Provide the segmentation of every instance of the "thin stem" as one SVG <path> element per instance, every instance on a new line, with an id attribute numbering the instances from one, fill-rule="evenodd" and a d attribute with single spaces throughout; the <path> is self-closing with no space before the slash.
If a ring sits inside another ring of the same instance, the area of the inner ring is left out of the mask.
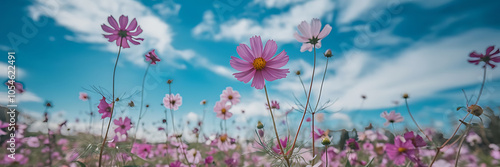
<path id="1" fill-rule="evenodd" d="M 312 116 L 312 122 L 311 120 L 312 124 L 312 153 L 313 157 L 315 157 L 315 137 L 314 132 L 315 134 L 314 129 L 314 117 L 315 119 L 314 114 L 315 114 L 313 111 Z M 312 160 L 312 165 L 314 165 L 314 158 Z"/>
<path id="2" fill-rule="evenodd" d="M 89 103 L 89 108 L 90 112 L 89 116 L 90 114 L 89 125 L 89 135 L 91 133 L 92 127 L 92 121 L 93 115 L 91 102 L 89 97 L 88 99 Z"/>
<path id="3" fill-rule="evenodd" d="M 321 84 L 319 94 L 315 108 L 313 112 L 316 112 L 317 110 L 317 106 L 318 108 L 319 103 L 322 93 L 323 86 L 327 71 L 328 67 L 328 62 L 329 58 L 327 58 L 326 65 L 325 64 L 325 69 Z"/>
<path id="4" fill-rule="evenodd" d="M 316 62 L 316 52 L 315 43 L 313 46 L 314 53 L 314 57 L 313 70 L 311 79 L 310 86 L 307 98 L 307 100 L 304 111 L 302 118 L 297 131 L 295 137 L 294 141 L 290 150 L 289 151 L 294 149 L 298 136 L 299 133 L 304 119 L 306 114 L 307 108 L 309 104 L 310 98 L 313 82 L 315 70 Z"/>
<path id="5" fill-rule="evenodd" d="M 465 137 L 470 129 L 470 127 L 468 124 L 467 127 L 466 132 L 465 130 L 463 137 L 462 135 L 462 140 L 461 140 L 459 145 L 458 150 L 456 157 L 455 166 L 456 167 L 458 166 L 458 162 L 461 150 L 461 148 L 465 139 Z M 471 117 L 471 121 L 470 119 L 469 124 L 472 122 L 472 118 L 474 117 Z"/>
<path id="6" fill-rule="evenodd" d="M 433 142 L 432 141 L 428 135 L 424 133 L 424 132 L 420 127 L 412 115 L 410 111 L 409 106 L 407 100 L 407 98 L 405 98 L 405 101 L 408 112 L 413 121 L 419 130 L 429 141 L 430 142 L 435 143 Z"/>
<path id="7" fill-rule="evenodd" d="M 436 148 L 436 153 L 432 161 L 429 166 L 429 167 L 433 167 L 432 166 L 434 163 L 436 161 L 441 149 L 445 147 L 447 143 L 451 140 L 453 136 L 455 136 L 457 132 L 462 124 L 462 122 L 460 122 L 453 134 L 443 143 L 440 147 Z M 469 113 L 461 120 L 465 120 L 470 114 L 470 111 Z"/>
<path id="8" fill-rule="evenodd" d="M 134 142 L 135 143 L 137 135 L 137 132 L 140 126 L 140 122 L 142 118 L 143 115 L 142 114 L 144 93 L 144 87 L 145 81 L 149 68 L 151 65 L 152 64 L 148 64 L 146 71 L 143 77 L 142 87 L 141 94 L 141 100 L 139 116 L 138 118 L 137 125 L 134 135 L 134 138 L 132 144 L 132 146 Z"/>
<path id="9" fill-rule="evenodd" d="M 279 137 L 275 121 L 274 116 L 272 112 L 272 111 L 269 99 L 266 85 L 264 85 L 264 88 L 266 96 L 267 101 L 269 108 L 268 106 L 270 113 L 273 123 L 273 125 L 276 137 L 277 138 L 279 147 L 281 151 L 282 154 L 283 152 L 283 155 L 285 155 L 285 153 Z M 284 156 L 287 162 L 288 166 L 290 166 L 290 165 L 287 158 L 285 157 L 287 156 Z"/>
<path id="10" fill-rule="evenodd" d="M 482 67 L 484 68 L 483 78 L 479 94 L 478 93 L 478 97 L 475 103 L 476 106 L 480 98 L 484 87 L 486 76 L 486 66 Z"/>
<path id="11" fill-rule="evenodd" d="M 325 159 L 326 167 L 328 167 L 328 153 L 327 155 L 328 149 L 328 145 L 326 145 L 325 148 Z"/>
<path id="12" fill-rule="evenodd" d="M 199 142 L 199 136 L 202 135 L 202 129 L 204 121 L 206 110 L 206 105 L 204 104 L 203 112 L 202 121 L 201 119 L 200 129 L 198 135 L 197 142 Z"/>
<path id="13" fill-rule="evenodd" d="M 302 79 L 301 79 L 300 75 L 298 76 L 302 86 L 303 87 L 304 95 L 307 96 L 307 91 L 304 84 Z M 309 103 L 309 108 L 313 108 L 312 107 Z"/>
<path id="14" fill-rule="evenodd" d="M 111 111 L 109 119 L 108 125 L 104 139 L 102 144 L 101 147 L 99 158 L 99 161 L 98 166 L 101 167 L 103 149 L 104 149 L 107 138 L 108 133 L 109 131 L 110 125 L 112 118 L 113 113 L 115 104 L 115 77 L 116 69 L 120 54 L 122 46 L 121 46 L 123 38 L 120 38 L 120 44 L 118 53 L 114 68 L 113 72 L 112 91 L 112 104 Z"/>

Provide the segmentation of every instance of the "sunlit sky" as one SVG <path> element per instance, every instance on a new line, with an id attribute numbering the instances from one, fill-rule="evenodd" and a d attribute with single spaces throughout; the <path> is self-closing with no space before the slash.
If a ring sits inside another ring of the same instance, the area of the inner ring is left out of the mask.
<path id="1" fill-rule="evenodd" d="M 2 2 L 0 13 L 2 22 L 0 48 L 6 58 L 0 62 L 1 70 L 7 69 L 7 51 L 16 51 L 17 81 L 22 82 L 27 92 L 17 96 L 20 111 L 40 118 L 44 110 L 44 101 L 50 101 L 54 107 L 49 110 L 55 120 L 75 120 L 88 121 L 89 104 L 78 99 L 79 92 L 89 92 L 92 109 L 96 113 L 100 95 L 88 90 L 95 86 L 111 91 L 113 67 L 118 48 L 114 43 L 109 43 L 102 35 L 101 24 L 107 24 L 107 16 L 112 15 L 116 18 L 123 14 L 136 19 L 144 32 L 139 36 L 145 39 L 141 44 L 122 50 L 116 74 L 116 94 L 123 95 L 120 111 L 115 117 L 130 116 L 136 121 L 139 108 L 130 109 L 125 106 L 132 99 L 138 106 L 141 95 L 133 93 L 140 90 L 143 76 L 147 66 L 142 55 L 155 48 L 162 61 L 150 69 L 145 91 L 145 104 L 151 105 L 144 119 L 147 126 L 156 127 L 163 117 L 164 107 L 160 105 L 168 90 L 167 79 L 173 79 L 172 92 L 181 94 L 184 103 L 175 115 L 179 122 L 201 118 L 203 107 L 199 104 L 201 100 L 207 99 L 206 118 L 209 129 L 217 129 L 220 123 L 212 109 L 225 87 L 232 87 L 242 95 L 242 102 L 231 109 L 235 114 L 229 121 L 237 123 L 232 130 L 237 126 L 254 125 L 257 119 L 269 123 L 268 112 L 265 107 L 265 95 L 263 90 L 257 90 L 231 76 L 235 71 L 229 64 L 230 56 L 237 56 L 236 48 L 240 43 L 249 44 L 250 36 L 259 35 L 265 40 L 271 39 L 277 42 L 279 51 L 285 50 L 291 58 L 286 67 L 291 71 L 287 78 L 267 83 L 271 99 L 280 101 L 283 112 L 295 106 L 294 96 L 305 103 L 303 90 L 295 71 L 301 70 L 306 87 L 310 82 L 313 60 L 313 52 L 299 52 L 301 44 L 292 36 L 301 21 L 316 18 L 333 27 L 332 31 L 322 42 L 322 47 L 317 50 L 318 58 L 312 99 L 315 103 L 326 61 L 322 54 L 326 49 L 332 49 L 334 57 L 330 59 L 320 104 L 330 101 L 335 103 L 324 111 L 325 120 L 317 126 L 333 129 L 364 127 L 371 121 L 377 127 L 383 127 L 384 119 L 379 116 L 381 112 L 395 109 L 405 117 L 405 123 L 399 123 L 397 127 L 412 126 L 401 97 L 402 93 L 410 93 L 410 107 L 418 121 L 426 127 L 433 127 L 445 130 L 450 121 L 456 121 L 466 112 L 454 110 L 466 104 L 462 89 L 470 96 L 477 96 L 482 78 L 482 68 L 467 62 L 468 54 L 473 51 L 484 53 L 487 46 L 500 45 L 500 21 L 498 9 L 500 1 L 437 0 L 433 1 L 386 1 L 356 0 L 348 1 L 312 0 L 195 1 L 189 0 L 178 1 L 94 0 L 23 0 Z M 499 105 L 500 75 L 499 69 L 488 68 L 485 89 L 479 105 L 495 107 Z M 294 129 L 302 114 L 294 111 L 289 117 L 290 125 Z M 0 104 L 5 105 L 7 92 L 0 93 Z M 6 72 L 1 72 L 0 78 L 7 80 Z M 366 100 L 361 99 L 361 95 L 366 95 Z"/>

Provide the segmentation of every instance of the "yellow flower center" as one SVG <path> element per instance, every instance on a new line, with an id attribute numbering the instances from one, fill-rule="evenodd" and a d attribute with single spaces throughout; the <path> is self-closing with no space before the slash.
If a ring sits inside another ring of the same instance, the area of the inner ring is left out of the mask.
<path id="1" fill-rule="evenodd" d="M 262 70 L 266 65 L 266 61 L 261 57 L 254 59 L 253 65 L 256 70 Z"/>
<path id="2" fill-rule="evenodd" d="M 401 153 L 406 151 L 406 148 L 400 147 L 399 149 L 398 147 L 398 152 L 400 152 Z"/>
<path id="3" fill-rule="evenodd" d="M 225 108 L 222 108 L 221 110 L 222 114 L 224 114 L 225 115 L 227 111 Z"/>
<path id="4" fill-rule="evenodd" d="M 221 135 L 220 138 L 221 143 L 222 142 L 225 142 L 227 139 L 227 135 L 223 134 L 225 135 Z"/>
<path id="5" fill-rule="evenodd" d="M 229 100 L 232 100 L 233 98 L 232 94 L 231 96 L 230 94 L 228 97 Z"/>

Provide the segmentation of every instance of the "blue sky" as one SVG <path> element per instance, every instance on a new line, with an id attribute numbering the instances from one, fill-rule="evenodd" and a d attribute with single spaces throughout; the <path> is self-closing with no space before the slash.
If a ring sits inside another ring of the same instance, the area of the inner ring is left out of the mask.
<path id="1" fill-rule="evenodd" d="M 461 89 L 465 89 L 468 95 L 477 95 L 481 81 L 482 69 L 478 66 L 467 63 L 468 54 L 474 50 L 483 53 L 489 45 L 500 45 L 500 21 L 496 7 L 500 5 L 499 1 L 464 1 L 438 0 L 430 2 L 416 1 L 375 1 L 365 0 L 343 1 L 315 0 L 191 1 L 177 1 L 93 0 L 87 1 L 39 0 L 27 1 L 10 1 L 0 7 L 2 18 L 0 49 L 4 52 L 16 50 L 18 78 L 25 86 L 27 93 L 18 96 L 20 109 L 27 113 L 40 116 L 44 109 L 44 101 L 51 101 L 54 106 L 50 111 L 54 115 L 62 115 L 66 119 L 87 119 L 88 103 L 78 100 L 78 92 L 90 92 L 93 110 L 97 110 L 99 95 L 85 90 L 93 86 L 100 86 L 107 90 L 111 90 L 112 71 L 118 48 L 102 36 L 101 24 L 107 24 L 107 16 L 112 15 L 116 18 L 123 14 L 136 19 L 144 31 L 141 35 L 146 40 L 140 45 L 122 50 L 117 70 L 117 94 L 129 95 L 139 89 L 146 67 L 143 55 L 154 48 L 162 60 L 159 64 L 151 68 L 144 102 L 152 106 L 145 119 L 148 126 L 157 126 L 164 109 L 159 103 L 168 91 L 166 79 L 174 79 L 173 93 L 179 93 L 183 98 L 183 106 L 175 113 L 177 118 L 187 120 L 199 118 L 204 108 L 198 103 L 204 99 L 208 100 L 206 120 L 216 120 L 212 109 L 224 89 L 229 86 L 242 93 L 242 103 L 233 107 L 234 117 L 230 119 L 235 122 L 262 120 L 268 120 L 264 92 L 236 80 L 231 74 L 237 72 L 229 66 L 230 56 L 237 56 L 236 47 L 240 43 L 248 44 L 250 36 L 259 35 L 265 40 L 272 39 L 278 43 L 278 50 L 286 50 L 291 59 L 287 67 L 292 73 L 285 79 L 268 83 L 271 99 L 278 99 L 285 110 L 293 107 L 293 94 L 304 102 L 302 87 L 293 72 L 301 70 L 303 79 L 309 84 L 312 65 L 312 52 L 299 52 L 301 44 L 294 39 L 293 34 L 301 21 L 319 17 L 323 24 L 330 24 L 334 29 L 323 41 L 319 53 L 331 48 L 335 56 L 330 60 L 321 103 L 331 100 L 336 102 L 324 112 L 327 121 L 319 125 L 333 129 L 361 127 L 372 121 L 379 128 L 385 120 L 378 115 L 383 111 L 395 109 L 407 117 L 401 96 L 405 92 L 410 94 L 410 106 L 417 120 L 425 125 L 445 129 L 451 120 L 455 121 L 465 113 L 453 111 L 456 107 L 466 105 Z M 485 90 L 479 105 L 495 107 L 499 105 L 500 73 L 497 69 L 489 69 Z M 317 64 L 318 76 L 322 75 L 326 59 L 319 54 Z M 18 44 L 13 44 L 8 38 L 9 34 L 15 34 L 24 39 Z M 137 117 L 138 108 L 118 114 Z M 295 124 L 301 114 L 297 112 L 291 114 L 291 124 Z M 318 94 L 320 77 L 315 80 L 314 102 Z M 140 97 L 135 95 L 129 98 L 139 104 Z M 36 32 L 27 29 L 34 21 Z M 1 68 L 6 70 L 6 61 L 0 63 Z M 6 104 L 5 91 L 0 102 Z M 408 116 L 406 122 L 398 126 L 410 125 Z M 218 127 L 218 121 L 214 121 L 211 128 Z M 362 93 L 368 97 L 364 102 L 361 98 Z M 400 101 L 398 107 L 393 104 L 394 100 Z M 241 109 L 246 111 L 245 115 L 240 114 Z M 6 81 L 5 71 L 1 77 Z"/>

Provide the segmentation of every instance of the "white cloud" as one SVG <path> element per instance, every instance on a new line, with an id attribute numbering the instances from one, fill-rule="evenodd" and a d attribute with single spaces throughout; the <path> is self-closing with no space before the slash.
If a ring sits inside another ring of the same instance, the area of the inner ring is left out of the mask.
<path id="1" fill-rule="evenodd" d="M 199 116 L 193 112 L 189 112 L 186 116 L 187 121 L 193 122 L 195 123 L 199 121 Z"/>
<path id="2" fill-rule="evenodd" d="M 425 38 L 399 53 L 393 53 L 399 56 L 380 58 L 376 57 L 378 53 L 362 51 L 339 60 L 334 58 L 334 63 L 329 66 L 336 72 L 327 76 L 322 99 L 339 98 L 335 106 L 349 110 L 354 109 L 375 109 L 393 106 L 392 100 L 399 99 L 403 93 L 409 93 L 412 101 L 436 97 L 440 91 L 457 88 L 461 88 L 476 84 L 480 84 L 482 69 L 467 62 L 468 54 L 475 50 L 483 53 L 487 46 L 498 44 L 496 37 L 490 34 L 499 34 L 499 30 L 485 29 L 475 29 L 453 37 L 446 37 L 439 40 Z M 282 92 L 292 92 L 297 95 L 303 95 L 303 89 L 297 78 L 288 78 L 278 81 L 279 86 L 275 87 Z M 302 76 L 307 86 L 310 79 L 308 79 L 311 69 L 304 69 L 306 75 Z M 314 87 L 319 88 L 321 73 L 316 73 L 317 77 L 315 81 Z M 490 72 L 489 76 L 495 79 L 500 78 L 500 74 Z M 367 95 L 367 99 L 361 107 L 361 94 Z M 322 71 L 325 62 L 319 62 L 317 71 Z M 318 92 L 315 90 L 312 97 L 316 97 Z M 477 41 L 478 36 L 481 40 Z"/>
<path id="3" fill-rule="evenodd" d="M 129 49 L 123 49 L 122 54 L 127 61 L 139 66 L 146 66 L 143 55 L 154 47 L 162 60 L 171 60 L 180 59 L 188 62 L 198 56 L 193 50 L 180 50 L 173 47 L 172 45 L 174 33 L 171 26 L 155 15 L 153 11 L 139 2 L 134 0 L 115 1 L 111 0 L 97 0 L 85 1 L 71 0 L 67 1 L 57 0 L 46 1 L 42 0 L 38 0 L 33 5 L 28 7 L 31 17 L 35 20 L 40 19 L 40 16 L 47 16 L 53 18 L 57 24 L 66 28 L 74 32 L 74 35 L 65 35 L 65 39 L 77 42 L 95 43 L 104 46 L 101 48 L 114 54 L 118 49 L 115 43 L 109 43 L 102 35 L 104 32 L 99 25 L 104 24 L 108 24 L 107 17 L 111 15 L 118 19 L 121 14 L 127 15 L 129 19 L 136 18 L 144 33 L 138 36 L 146 39 L 139 45 L 134 45 Z M 154 9 L 159 10 L 160 15 L 177 15 L 181 5 L 173 3 L 163 3 L 154 5 Z M 184 69 L 185 65 L 176 61 L 160 61 L 174 68 Z M 218 74 L 227 72 L 224 68 L 220 67 L 213 71 Z M 208 61 L 204 61 L 205 64 L 200 67 L 207 67 L 214 66 Z M 165 11 L 166 7 L 173 10 Z"/>
<path id="4" fill-rule="evenodd" d="M 359 19 L 360 15 L 370 11 L 377 3 L 375 1 L 369 0 L 351 0 L 349 1 L 341 1 L 343 2 L 339 4 L 339 18 L 337 21 L 338 24 L 345 24 L 350 23 L 356 20 L 357 19 Z"/>
<path id="5" fill-rule="evenodd" d="M 282 8 L 296 3 L 306 1 L 304 0 L 254 0 L 253 3 L 265 6 L 267 8 Z"/>
<path id="6" fill-rule="evenodd" d="M 13 50 L 11 48 L 5 45 L 0 45 L 0 50 L 7 52 Z"/>
<path id="7" fill-rule="evenodd" d="M 22 102 L 40 102 L 44 101 L 37 95 L 29 91 L 25 91 L 24 93 L 20 94 L 19 93 L 15 95 L 15 99 L 17 105 L 18 104 Z M 8 96 L 7 92 L 0 92 L 0 103 L 4 104 L 8 104 L 9 100 L 7 96 Z"/>
<path id="8" fill-rule="evenodd" d="M 0 62 L 0 69 L 5 70 L 4 72 L 0 73 L 0 78 L 6 80 L 1 80 L 1 82 L 6 81 L 8 77 L 8 72 L 7 74 L 9 64 L 7 64 L 7 60 L 3 61 L 5 62 Z M 19 66 L 16 66 L 15 69 L 15 74 L 18 81 L 21 77 L 22 78 L 26 77 L 26 73 L 24 69 L 23 68 L 19 68 Z M 7 53 L 4 54 L 7 55 Z M 15 66 L 15 61 L 14 64 Z M 2 82 L 1 84 L 3 84 Z"/>
<path id="9" fill-rule="evenodd" d="M 153 5 L 153 9 L 155 9 L 159 14 L 163 16 L 178 15 L 179 12 L 181 8 L 181 6 L 180 4 L 176 4 L 173 0 L 168 0 L 170 1 L 164 1 L 164 2 Z"/>
<path id="10" fill-rule="evenodd" d="M 340 128 L 351 129 L 353 127 L 353 123 L 349 115 L 342 113 L 338 112 L 336 113 L 331 114 L 330 119 L 334 120 L 338 120 L 342 121 L 342 124 L 337 124 L 337 127 Z"/>
<path id="11" fill-rule="evenodd" d="M 272 39 L 278 42 L 290 42 L 295 41 L 293 34 L 296 30 L 297 25 L 301 22 L 305 20 L 309 22 L 312 18 L 322 18 L 331 13 L 334 8 L 334 2 L 327 0 L 314 0 L 293 6 L 287 11 L 281 14 L 271 15 L 265 18 L 260 22 L 256 20 L 246 18 L 238 19 L 234 18 L 220 24 L 216 23 L 213 13 L 209 11 L 205 12 L 203 21 L 195 27 L 192 31 L 193 36 L 209 37 L 215 40 L 230 40 L 238 42 L 242 42 L 255 35 L 259 35 L 264 39 Z"/>

